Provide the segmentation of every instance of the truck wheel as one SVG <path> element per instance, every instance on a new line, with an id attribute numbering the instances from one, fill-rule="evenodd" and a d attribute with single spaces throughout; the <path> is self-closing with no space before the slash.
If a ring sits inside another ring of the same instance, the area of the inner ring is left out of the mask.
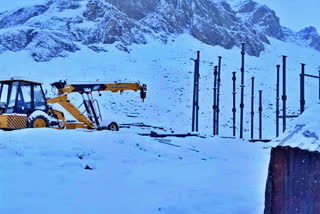
<path id="1" fill-rule="evenodd" d="M 111 131 L 119 131 L 119 127 L 117 123 L 113 122 L 108 125 L 107 129 Z"/>
<path id="2" fill-rule="evenodd" d="M 42 115 L 39 115 L 35 117 L 29 119 L 28 124 L 28 128 L 42 128 L 49 127 L 49 121 L 46 117 Z"/>

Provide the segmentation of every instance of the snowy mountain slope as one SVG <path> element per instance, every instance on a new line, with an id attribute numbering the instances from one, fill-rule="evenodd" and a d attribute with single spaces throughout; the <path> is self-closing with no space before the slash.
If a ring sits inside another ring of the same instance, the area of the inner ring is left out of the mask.
<path id="1" fill-rule="evenodd" d="M 1 140 L 0 147 L 0 165 L 1 169 L 0 178 L 0 213 L 75 213 L 84 214 L 93 213 L 100 214 L 108 212 L 113 213 L 138 213 L 142 214 L 157 213 L 171 214 L 212 213 L 243 213 L 254 214 L 263 212 L 265 178 L 267 174 L 267 167 L 269 150 L 263 149 L 263 145 L 258 145 L 240 142 L 231 142 L 222 139 L 215 143 L 209 143 L 214 139 L 201 139 L 197 138 L 183 139 L 167 139 L 162 142 L 183 146 L 181 148 L 164 144 L 148 138 L 138 136 L 134 133 L 126 131 L 120 133 L 104 132 L 59 131 L 58 130 L 25 130 L 13 132 L 0 131 Z M 48 140 L 48 136 L 55 136 L 55 140 Z M 94 170 L 84 170 L 87 165 Z"/>
<path id="2" fill-rule="evenodd" d="M 102 105 L 104 115 L 116 115 L 116 119 L 119 123 L 134 122 L 143 122 L 153 125 L 175 130 L 177 132 L 189 132 L 191 128 L 191 113 L 193 82 L 193 74 L 194 62 L 189 58 L 194 58 L 197 50 L 201 50 L 200 111 L 200 133 L 207 134 L 212 134 L 213 76 L 213 68 L 211 62 L 217 63 L 217 56 L 223 56 L 221 96 L 221 135 L 231 136 L 232 98 L 232 72 L 237 71 L 237 108 L 239 104 L 240 96 L 239 90 L 240 76 L 240 50 L 236 48 L 231 50 L 206 45 L 187 35 L 171 37 L 167 45 L 155 40 L 145 45 L 133 45 L 130 53 L 120 51 L 114 46 L 110 46 L 108 52 L 98 53 L 84 47 L 79 51 L 65 59 L 58 58 L 47 62 L 39 63 L 32 60 L 27 52 L 7 53 L 0 55 L 2 63 L 0 67 L 2 80 L 13 76 L 27 78 L 44 82 L 49 96 L 53 96 L 49 84 L 55 81 L 66 79 L 70 82 L 79 81 L 139 81 L 148 85 L 147 99 L 142 104 L 138 93 L 128 92 L 123 95 L 107 93 L 102 93 L 102 97 L 96 96 Z M 319 52 L 309 48 L 290 43 L 283 42 L 270 38 L 272 44 L 269 49 L 263 52 L 260 58 L 246 56 L 245 121 L 245 137 L 249 137 L 251 77 L 256 76 L 256 95 L 259 89 L 263 90 L 264 113 L 264 137 L 273 138 L 275 134 L 275 89 L 276 65 L 281 63 L 281 54 L 288 55 L 288 103 L 289 113 L 297 114 L 299 109 L 299 81 L 300 63 L 307 63 L 306 72 L 317 76 Z M 312 91 L 318 91 L 318 80 L 306 79 L 306 94 L 307 108 L 318 101 L 317 96 Z M 256 125 L 258 117 L 258 100 L 256 96 Z M 79 103 L 79 96 L 74 96 L 75 103 Z M 12 63 L 16 61 L 24 63 Z"/>
<path id="3" fill-rule="evenodd" d="M 28 1 L 20 5 L 12 3 L 4 6 L 0 15 L 0 51 L 18 51 L 27 50 L 35 61 L 47 61 L 57 57 L 66 57 L 71 53 L 78 51 L 84 45 L 97 52 L 105 52 L 109 45 L 119 41 L 118 49 L 128 52 L 131 44 L 144 44 L 155 39 L 161 40 L 163 43 L 167 43 L 169 36 L 186 33 L 207 44 L 220 46 L 229 49 L 235 46 L 240 46 L 241 42 L 247 42 L 247 52 L 251 55 L 258 56 L 270 43 L 268 37 L 284 40 L 298 40 L 318 50 L 320 46 L 320 37 L 317 33 L 311 41 L 301 40 L 294 31 L 280 25 L 280 19 L 274 11 L 265 5 L 257 3 L 251 0 L 240 1 L 185 0 L 176 1 L 172 0 L 157 1 L 141 0 L 120 1 L 116 0 L 74 0 L 70 1 L 40 0 L 31 5 Z"/>
<path id="4" fill-rule="evenodd" d="M 280 25 L 280 21 L 273 10 L 264 5 L 259 4 L 253 1 L 245 1 L 236 7 L 228 1 L 196 0 L 182 0 L 178 1 L 170 0 L 157 1 L 141 0 L 120 1 L 116 0 L 78 0 L 66 1 L 48 0 L 37 5 L 27 6 L 14 10 L 3 11 L 0 15 L 0 42 L 2 51 L 14 51 L 28 50 L 35 61 L 47 61 L 57 57 L 65 57 L 69 54 L 79 50 L 82 44 L 97 52 L 106 51 L 108 44 L 112 44 L 117 41 L 121 43 L 117 46 L 120 50 L 128 51 L 128 46 L 135 44 L 144 44 L 148 42 L 148 38 L 158 39 L 166 43 L 171 35 L 177 34 L 188 33 L 199 40 L 207 44 L 220 46 L 229 49 L 235 46 L 240 46 L 241 42 L 247 42 L 247 52 L 251 55 L 259 56 L 260 54 L 270 42 L 267 36 L 279 39 L 285 39 L 285 29 Z"/>

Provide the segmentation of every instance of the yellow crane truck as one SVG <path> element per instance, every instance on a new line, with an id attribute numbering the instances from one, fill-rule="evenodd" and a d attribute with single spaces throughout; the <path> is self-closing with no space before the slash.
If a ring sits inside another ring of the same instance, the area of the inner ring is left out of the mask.
<path id="1" fill-rule="evenodd" d="M 0 129 L 11 130 L 29 128 L 40 128 L 49 127 L 59 129 L 69 129 L 84 128 L 89 129 L 119 131 L 119 125 L 115 122 L 109 122 L 106 124 L 102 118 L 98 101 L 93 98 L 93 92 L 109 91 L 115 93 L 120 92 L 121 95 L 124 91 L 131 91 L 140 92 L 140 96 L 143 101 L 146 97 L 146 92 L 147 88 L 145 84 L 133 83 L 107 83 L 73 84 L 68 84 L 64 81 L 55 82 L 51 84 L 58 92 L 56 97 L 46 99 L 44 91 L 41 83 L 19 79 L 12 79 L 0 81 Z M 72 93 L 80 93 L 83 99 L 84 112 L 81 112 L 79 108 L 75 107 L 67 97 Z M 78 121 L 67 121 L 63 112 L 52 108 L 52 104 L 59 104 Z"/>

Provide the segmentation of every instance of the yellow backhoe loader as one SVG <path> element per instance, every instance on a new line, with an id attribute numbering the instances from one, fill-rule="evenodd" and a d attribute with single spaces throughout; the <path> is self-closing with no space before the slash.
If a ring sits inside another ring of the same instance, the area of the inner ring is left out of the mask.
<path id="1" fill-rule="evenodd" d="M 11 130 L 29 128 L 40 128 L 49 127 L 59 129 L 69 129 L 84 128 L 89 129 L 119 131 L 119 125 L 115 122 L 106 123 L 102 118 L 98 101 L 93 98 L 93 92 L 109 91 L 115 93 L 120 92 L 121 95 L 124 91 L 140 91 L 140 96 L 143 101 L 146 97 L 146 92 L 147 88 L 145 84 L 133 83 L 110 83 L 102 84 L 98 83 L 88 84 L 68 84 L 64 81 L 56 82 L 50 85 L 57 90 L 57 97 L 46 99 L 41 83 L 19 79 L 13 79 L 0 81 L 0 129 Z M 75 107 L 67 97 L 72 93 L 80 93 L 83 99 L 84 112 L 81 112 L 79 108 Z M 59 104 L 78 121 L 67 121 L 63 112 L 52 108 L 52 104 Z"/>

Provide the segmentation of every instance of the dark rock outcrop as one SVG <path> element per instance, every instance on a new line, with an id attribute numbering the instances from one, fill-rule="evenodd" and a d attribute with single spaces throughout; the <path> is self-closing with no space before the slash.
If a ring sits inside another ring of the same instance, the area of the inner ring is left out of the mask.
<path id="1" fill-rule="evenodd" d="M 319 51 L 320 51 L 320 36 L 317 31 L 315 27 L 310 26 L 310 27 L 305 28 L 298 32 L 297 35 L 300 39 L 305 40 L 306 43 L 311 47 Z"/>

